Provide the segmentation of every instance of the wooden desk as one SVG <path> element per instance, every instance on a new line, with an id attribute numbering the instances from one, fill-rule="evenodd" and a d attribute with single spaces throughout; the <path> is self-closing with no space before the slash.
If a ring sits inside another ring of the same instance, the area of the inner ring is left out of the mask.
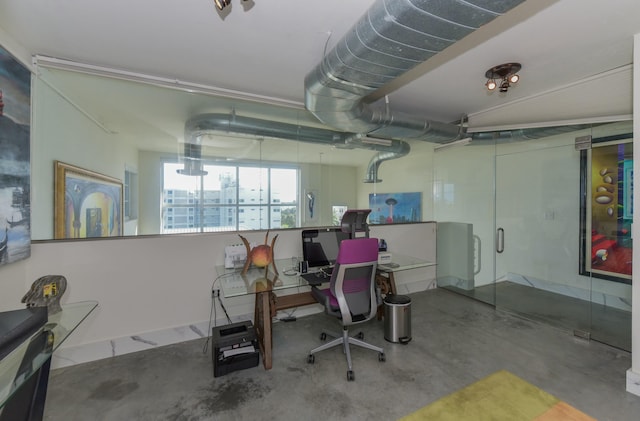
<path id="1" fill-rule="evenodd" d="M 317 303 L 309 290 L 309 286 L 305 280 L 293 271 L 291 259 L 280 259 L 275 262 L 278 272 L 278 276 L 270 267 L 269 270 L 252 268 L 244 275 L 240 274 L 241 269 L 225 269 L 223 265 L 216 267 L 222 292 L 226 298 L 247 295 L 255 295 L 254 315 L 254 325 L 262 356 L 264 368 L 268 370 L 272 368 L 272 321 L 278 311 Z M 399 271 L 431 266 L 436 263 L 407 256 L 392 254 L 392 264 L 378 265 L 376 280 L 383 294 L 397 294 L 394 273 Z M 283 291 L 289 289 L 303 287 L 304 291 L 286 295 L 276 295 L 275 291 Z M 382 318 L 382 305 L 378 312 L 378 319 Z"/>
<path id="2" fill-rule="evenodd" d="M 292 271 L 291 259 L 284 259 L 274 261 L 278 270 L 278 276 L 270 267 L 269 270 L 252 268 L 244 275 L 240 274 L 241 269 L 226 269 L 222 266 L 216 267 L 222 292 L 226 298 L 255 294 L 254 317 L 254 326 L 262 357 L 264 367 L 267 371 L 272 368 L 272 320 L 276 315 L 277 311 L 317 303 L 308 290 L 288 295 L 276 296 L 275 291 L 304 287 L 308 289 L 308 283 Z"/>

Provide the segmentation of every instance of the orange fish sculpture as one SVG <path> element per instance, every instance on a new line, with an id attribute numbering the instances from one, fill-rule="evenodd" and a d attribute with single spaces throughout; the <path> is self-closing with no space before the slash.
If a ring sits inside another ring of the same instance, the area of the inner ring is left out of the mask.
<path id="1" fill-rule="evenodd" d="M 241 274 L 246 274 L 251 264 L 257 267 L 268 269 L 268 266 L 271 264 L 275 273 L 278 274 L 278 272 L 274 262 L 274 247 L 278 235 L 274 236 L 271 242 L 271 245 L 268 244 L 269 231 L 266 232 L 264 244 L 256 246 L 252 249 L 247 239 L 241 235 L 239 235 L 245 246 L 247 251 L 247 258 Z"/>

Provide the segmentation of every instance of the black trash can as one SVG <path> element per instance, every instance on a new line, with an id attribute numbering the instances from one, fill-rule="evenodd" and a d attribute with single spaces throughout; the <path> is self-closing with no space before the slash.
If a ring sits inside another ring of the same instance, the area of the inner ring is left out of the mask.
<path id="1" fill-rule="evenodd" d="M 411 332 L 411 298 L 405 295 L 398 295 L 388 294 L 384 300 L 384 332 L 385 340 L 390 342 L 406 344 L 412 339 Z"/>

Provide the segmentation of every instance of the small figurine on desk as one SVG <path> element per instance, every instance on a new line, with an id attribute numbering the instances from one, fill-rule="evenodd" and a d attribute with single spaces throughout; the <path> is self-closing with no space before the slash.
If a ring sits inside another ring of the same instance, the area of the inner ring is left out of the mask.
<path id="1" fill-rule="evenodd" d="M 247 252 L 247 258 L 245 264 L 241 273 L 244 275 L 248 270 L 250 265 L 252 264 L 257 267 L 268 269 L 269 264 L 271 264 L 275 273 L 278 274 L 278 272 L 274 262 L 274 247 L 278 235 L 274 236 L 270 245 L 268 245 L 268 239 L 269 231 L 266 232 L 264 244 L 256 246 L 252 249 L 247 239 L 241 235 L 239 236 L 245 245 Z"/>
<path id="2" fill-rule="evenodd" d="M 67 281 L 65 277 L 61 275 L 47 275 L 39 278 L 32 284 L 30 290 L 23 296 L 21 302 L 26 304 L 27 308 L 34 307 L 47 307 L 49 316 L 61 311 L 60 300 L 66 289 L 67 285 Z"/>

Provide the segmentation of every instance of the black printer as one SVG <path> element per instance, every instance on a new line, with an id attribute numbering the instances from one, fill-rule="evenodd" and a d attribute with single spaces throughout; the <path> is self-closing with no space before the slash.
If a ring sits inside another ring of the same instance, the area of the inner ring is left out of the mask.
<path id="1" fill-rule="evenodd" d="M 250 320 L 212 328 L 212 354 L 214 377 L 218 377 L 229 373 L 238 370 L 254 367 L 259 364 L 259 348 L 254 328 Z"/>

